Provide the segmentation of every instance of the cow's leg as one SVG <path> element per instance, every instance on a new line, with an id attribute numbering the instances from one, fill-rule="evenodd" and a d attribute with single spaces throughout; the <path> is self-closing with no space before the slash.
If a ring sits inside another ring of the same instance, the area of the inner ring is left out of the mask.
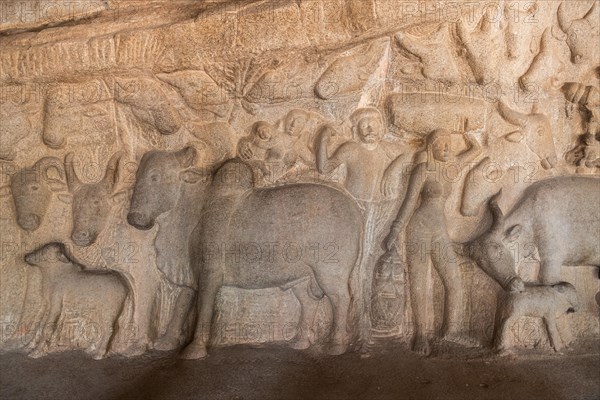
<path id="1" fill-rule="evenodd" d="M 38 341 L 34 350 L 28 354 L 29 357 L 38 358 L 46 355 L 47 347 L 51 344 L 57 330 L 57 325 L 61 314 L 62 304 L 61 298 L 55 294 L 50 300 L 50 308 L 41 323 L 41 335 L 39 341 Z"/>
<path id="2" fill-rule="evenodd" d="M 162 351 L 168 351 L 178 348 L 183 340 L 183 329 L 184 325 L 194 301 L 195 293 L 193 289 L 185 287 L 181 287 L 176 289 L 179 291 L 169 324 L 168 325 L 166 333 L 154 343 L 154 349 Z"/>
<path id="3" fill-rule="evenodd" d="M 509 315 L 503 315 L 499 322 L 499 326 L 495 334 L 494 341 L 494 350 L 500 353 L 505 352 L 508 347 L 508 343 L 510 332 L 511 327 L 517 322 L 517 318 L 515 318 Z"/>
<path id="4" fill-rule="evenodd" d="M 297 334 L 292 343 L 291 347 L 295 349 L 305 349 L 311 346 L 310 337 L 310 333 L 312 328 L 312 324 L 318 302 L 309 295 L 310 286 L 311 282 L 311 278 L 303 281 L 292 287 L 292 291 L 300 303 L 301 309 L 300 321 Z"/>
<path id="5" fill-rule="evenodd" d="M 330 301 L 332 308 L 333 319 L 331 333 L 331 345 L 327 352 L 332 355 L 337 355 L 342 354 L 346 351 L 348 344 L 348 334 L 347 330 L 349 309 L 351 297 L 348 283 L 349 279 L 348 275 L 339 276 L 331 273 L 330 269 L 328 274 L 319 273 L 317 279 L 320 286 Z M 325 265 L 320 267 L 316 272 L 328 271 L 329 266 Z"/>
<path id="6" fill-rule="evenodd" d="M 195 333 L 193 341 L 184 349 L 179 358 L 188 359 L 196 359 L 203 358 L 207 356 L 206 344 L 209 340 L 215 300 L 217 294 L 222 284 L 222 274 L 213 272 L 205 272 L 200 278 L 198 295 L 197 300 L 197 321 Z"/>
<path id="7" fill-rule="evenodd" d="M 553 315 L 546 315 L 544 318 L 544 322 L 546 326 L 550 343 L 550 344 L 556 352 L 561 351 L 564 347 L 563 342 L 561 338 L 556 325 L 556 321 Z"/>
<path id="8" fill-rule="evenodd" d="M 158 283 L 155 279 L 151 279 L 147 276 L 143 277 L 132 276 L 126 273 L 131 289 L 131 295 L 133 299 L 133 318 L 134 326 L 137 331 L 131 344 L 127 347 L 125 352 L 130 356 L 139 355 L 144 353 L 152 342 L 150 333 L 152 317 L 152 312 L 155 302 L 155 297 L 159 290 Z M 140 272 L 146 272 L 141 269 Z"/>

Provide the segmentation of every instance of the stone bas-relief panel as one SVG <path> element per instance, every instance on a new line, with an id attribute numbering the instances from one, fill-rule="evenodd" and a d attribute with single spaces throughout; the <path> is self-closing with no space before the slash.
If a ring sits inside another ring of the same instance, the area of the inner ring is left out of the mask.
<path id="1" fill-rule="evenodd" d="M 274 343 L 327 356 L 358 350 L 364 354 L 398 340 L 423 357 L 467 352 L 524 354 L 533 346 L 540 352 L 561 352 L 600 335 L 600 234 L 600 71 L 598 1 L 514 1 L 460 2 L 373 0 L 302 0 L 294 2 L 267 1 L 239 2 L 101 2 L 90 10 L 65 9 L 50 15 L 45 2 L 30 2 L 36 11 L 23 20 L 13 16 L 0 24 L 0 134 L 0 219 L 2 226 L 0 269 L 0 345 L 3 351 L 22 351 L 34 357 L 81 348 L 96 359 L 114 355 L 135 356 L 150 351 L 169 351 L 189 360 L 208 357 L 213 347 L 243 343 Z"/>

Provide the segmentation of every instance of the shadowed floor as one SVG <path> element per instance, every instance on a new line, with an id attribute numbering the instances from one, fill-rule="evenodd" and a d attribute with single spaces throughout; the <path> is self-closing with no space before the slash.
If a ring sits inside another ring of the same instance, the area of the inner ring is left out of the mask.
<path id="1" fill-rule="evenodd" d="M 357 353 L 325 358 L 309 353 L 273 346 L 258 349 L 247 346 L 237 346 L 213 350 L 207 359 L 200 361 L 184 361 L 167 354 L 156 353 L 132 359 L 116 358 L 95 361 L 78 352 L 58 354 L 35 360 L 20 354 L 5 354 L 0 357 L 0 399 L 177 399 L 341 399 L 461 399 L 600 399 L 600 345 L 595 342 L 565 356 L 530 354 L 527 360 L 476 354 L 450 358 L 420 358 L 401 346 L 375 348 L 369 358 L 363 358 Z"/>

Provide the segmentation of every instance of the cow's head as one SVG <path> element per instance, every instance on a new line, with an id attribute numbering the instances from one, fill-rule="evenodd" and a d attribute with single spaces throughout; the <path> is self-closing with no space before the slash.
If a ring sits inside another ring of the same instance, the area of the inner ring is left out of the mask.
<path id="1" fill-rule="evenodd" d="M 534 153 L 539 157 L 541 164 L 544 169 L 550 169 L 554 167 L 558 161 L 549 120 L 544 114 L 536 112 L 535 104 L 531 114 L 525 114 L 511 109 L 500 100 L 498 103 L 498 109 L 502 117 L 508 122 L 514 125 L 518 125 L 520 129 L 505 135 L 505 139 L 517 143 L 523 143 Z"/>
<path id="2" fill-rule="evenodd" d="M 150 229 L 154 226 L 156 218 L 162 214 L 174 208 L 178 201 L 181 193 L 182 185 L 193 184 L 206 181 L 206 175 L 194 167 L 198 151 L 193 147 L 189 146 L 177 152 L 155 151 L 150 151 L 143 156 L 137 171 L 135 185 L 127 218 L 129 223 L 136 228 L 144 230 Z"/>
<path id="3" fill-rule="evenodd" d="M 521 233 L 523 228 L 521 225 L 505 226 L 504 217 L 502 212 L 497 203 L 500 192 L 490 199 L 488 206 L 492 216 L 493 222 L 491 228 L 485 233 L 463 247 L 465 254 L 474 260 L 483 271 L 499 283 L 505 290 L 512 291 L 524 291 L 524 286 L 523 281 L 519 278 L 516 272 L 516 263 L 512 251 L 508 248 L 508 244 L 517 240 Z"/>
<path id="4" fill-rule="evenodd" d="M 87 246 L 92 245 L 105 227 L 116 199 L 123 196 L 124 192 L 116 193 L 119 163 L 123 153 L 119 152 L 113 155 L 108 163 L 104 177 L 98 183 L 88 184 L 82 183 L 77 176 L 74 167 L 74 155 L 70 152 L 65 158 L 65 167 L 69 190 L 73 197 L 72 213 L 73 227 L 71 237 L 74 243 L 79 246 Z"/>
<path id="5" fill-rule="evenodd" d="M 571 61 L 575 64 L 579 64 L 588 61 L 595 61 L 595 57 L 598 53 L 598 38 L 600 29 L 599 25 L 600 17 L 600 8 L 598 5 L 598 1 L 594 1 L 590 9 L 582 18 L 569 21 L 565 9 L 569 5 L 565 1 L 559 6 L 557 14 L 558 24 L 562 32 L 559 36 L 566 41 L 571 53 Z"/>
<path id="6" fill-rule="evenodd" d="M 26 168 L 13 175 L 11 179 L 10 187 L 16 210 L 17 223 L 23 229 L 27 231 L 34 231 L 39 228 L 46 214 L 53 196 L 53 194 L 58 194 L 58 198 L 68 203 L 67 198 L 59 193 L 67 190 L 64 166 L 60 160 L 54 157 L 44 157 L 37 162 L 30 168 Z"/>
<path id="7" fill-rule="evenodd" d="M 555 48 L 555 44 L 559 42 L 552 38 L 550 29 L 546 29 L 543 34 L 540 43 L 540 47 L 539 51 L 533 60 L 527 71 L 519 79 L 519 83 L 523 90 L 528 91 L 536 91 L 550 80 L 552 85 L 560 84 L 564 77 L 565 66 L 556 53 Z"/>

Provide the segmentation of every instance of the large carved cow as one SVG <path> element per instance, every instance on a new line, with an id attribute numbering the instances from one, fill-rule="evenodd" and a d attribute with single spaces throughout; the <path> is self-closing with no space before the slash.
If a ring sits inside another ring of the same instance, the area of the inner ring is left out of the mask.
<path id="1" fill-rule="evenodd" d="M 506 289 L 522 291 L 524 286 L 517 274 L 515 266 L 524 258 L 534 254 L 537 249 L 540 259 L 539 280 L 545 284 L 554 284 L 560 282 L 560 271 L 562 266 L 600 266 L 600 178 L 575 176 L 552 178 L 535 183 L 524 192 L 520 200 L 505 217 L 497 204 L 497 195 L 490 200 L 489 207 L 493 217 L 493 224 L 490 230 L 467 245 L 466 252 L 489 275 Z"/>
<path id="2" fill-rule="evenodd" d="M 278 287 L 293 290 L 301 305 L 301 327 L 311 326 L 309 308 L 314 307 L 314 299 L 327 295 L 333 310 L 332 346 L 328 350 L 333 354 L 340 354 L 346 351 L 348 343 L 347 323 L 351 299 L 349 280 L 352 271 L 360 256 L 362 220 L 358 206 L 353 199 L 340 190 L 320 184 L 296 184 L 271 188 L 253 189 L 250 167 L 238 160 L 229 160 L 213 174 L 203 174 L 193 168 L 197 151 L 190 146 L 178 152 L 151 151 L 143 156 L 138 171 L 128 219 L 131 224 L 141 229 L 148 229 L 153 226 L 157 217 L 173 209 L 179 201 L 186 185 L 203 185 L 206 189 L 189 207 L 202 207 L 203 211 L 190 240 L 190 258 L 198 283 L 197 325 L 193 342 L 186 347 L 182 358 L 205 358 L 216 295 L 221 286 L 255 289 Z M 310 343 L 303 330 L 295 344 L 295 348 L 307 348 Z"/>

